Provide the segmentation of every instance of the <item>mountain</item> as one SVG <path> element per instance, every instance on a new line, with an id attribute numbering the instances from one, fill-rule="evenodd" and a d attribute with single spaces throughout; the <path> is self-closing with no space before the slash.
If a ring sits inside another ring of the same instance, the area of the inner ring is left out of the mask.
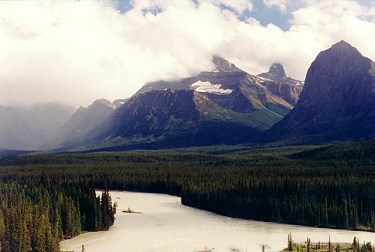
<path id="1" fill-rule="evenodd" d="M 94 148 L 146 144 L 151 144 L 155 146 L 183 146 L 238 143 L 251 141 L 280 120 L 294 107 L 281 97 L 273 93 L 264 85 L 265 79 L 248 74 L 231 63 L 220 57 L 213 57 L 213 70 L 202 72 L 198 75 L 170 82 L 164 81 L 149 83 L 143 87 L 132 97 L 112 113 L 102 124 L 89 134 L 90 138 L 85 140 L 86 145 L 90 145 Z"/>
<path id="2" fill-rule="evenodd" d="M 219 56 L 215 55 L 214 57 L 213 55 L 212 62 L 215 68 L 210 72 L 225 72 L 229 73 L 242 72 L 242 73 L 245 72 L 237 67 L 237 66 L 230 62 Z"/>
<path id="3" fill-rule="evenodd" d="M 51 143 L 47 148 L 56 148 L 63 147 L 76 146 L 88 141 L 89 141 L 90 137 L 94 135 L 97 128 L 104 124 L 105 121 L 117 107 L 121 106 L 125 101 L 121 100 L 117 100 L 113 103 L 105 99 L 100 99 L 95 101 L 89 106 L 87 108 L 81 107 L 70 117 L 56 134 L 56 135 Z"/>
<path id="4" fill-rule="evenodd" d="M 283 66 L 279 63 L 273 63 L 267 73 L 262 73 L 257 76 L 263 80 L 262 84 L 270 91 L 275 95 L 277 95 L 281 97 L 293 106 L 295 106 L 298 100 L 304 84 L 302 81 L 299 81 L 286 76 Z"/>
<path id="5" fill-rule="evenodd" d="M 251 75 L 240 69 L 232 63 L 218 56 L 214 56 L 212 60 L 214 66 L 211 71 L 204 71 L 196 76 L 173 81 L 160 81 L 148 83 L 138 90 L 135 95 L 156 90 L 163 90 L 167 89 L 176 90 L 189 90 L 194 89 L 201 93 L 207 90 L 206 93 L 214 93 L 215 89 L 212 89 L 212 82 L 214 86 L 221 85 L 222 89 L 236 90 L 233 94 L 227 97 L 233 97 L 238 94 L 236 89 L 245 78 L 245 76 L 250 76 L 251 82 L 257 83 L 258 89 L 262 89 L 260 96 L 277 97 L 287 102 L 289 108 L 294 107 L 303 88 L 303 82 L 287 77 L 286 77 L 284 69 L 282 65 L 278 63 L 274 63 L 270 68 L 269 72 L 260 74 L 257 76 Z M 253 91 L 252 93 L 259 96 L 258 91 Z M 241 101 L 245 102 L 243 98 L 237 97 Z M 235 108 L 234 104 L 231 108 Z"/>
<path id="6" fill-rule="evenodd" d="M 330 48 L 320 53 L 311 65 L 307 73 L 305 84 L 299 100 L 293 110 L 277 124 L 272 127 L 268 133 L 269 139 L 290 142 L 301 142 L 316 143 L 341 140 L 364 139 L 375 138 L 375 64 L 369 59 L 361 55 L 360 52 L 345 41 L 341 41 Z"/>
<path id="7" fill-rule="evenodd" d="M 117 100 L 112 103 L 104 99 L 97 100 L 87 108 L 80 107 L 61 128 L 50 143 L 45 149 L 56 149 L 61 150 L 76 149 L 121 148 L 144 145 L 159 147 L 242 143 L 251 141 L 284 117 L 291 110 L 293 105 L 275 92 L 266 87 L 275 81 L 271 79 L 275 72 L 274 70 L 270 71 L 271 77 L 267 78 L 251 75 L 221 57 L 215 56 L 212 60 L 213 66 L 211 70 L 203 71 L 198 75 L 173 81 L 163 81 L 148 83 L 129 99 Z M 301 83 L 284 76 L 277 85 L 289 86 L 296 85 Z"/>
<path id="8" fill-rule="evenodd" d="M 115 109 L 119 107 L 128 101 L 130 99 L 118 99 L 114 101 L 113 101 L 112 105 L 113 104 Z"/>
<path id="9" fill-rule="evenodd" d="M 113 113 L 109 119 L 109 123 L 102 132 L 99 139 L 103 139 L 102 146 L 112 146 L 150 144 L 160 147 L 171 147 L 197 145 L 203 145 L 223 143 L 231 143 L 244 142 L 244 140 L 253 137 L 262 131 L 246 124 L 246 116 L 224 109 L 211 101 L 204 95 L 193 90 L 169 90 L 153 91 L 144 93 L 134 97 L 127 103 Z"/>
<path id="10" fill-rule="evenodd" d="M 145 84 L 135 95 L 156 90 L 164 90 L 168 89 L 175 90 L 194 90 L 204 95 L 209 99 L 221 107 L 240 113 L 249 113 L 260 110 L 267 110 L 275 115 L 275 120 L 280 119 L 294 106 L 278 95 L 273 93 L 264 85 L 266 79 L 251 75 L 240 69 L 233 64 L 218 56 L 214 56 L 212 60 L 214 66 L 211 71 L 204 71 L 196 76 L 191 77 L 169 82 L 165 81 L 161 81 Z M 272 83 L 272 80 L 267 81 Z M 269 122 L 267 125 L 270 126 Z"/>
<path id="11" fill-rule="evenodd" d="M 234 83 L 240 81 L 247 73 L 240 69 L 232 63 L 218 56 L 213 56 L 212 60 L 213 66 L 212 70 L 204 71 L 199 74 L 199 75 L 191 77 L 173 81 L 162 81 L 151 82 L 144 85 L 141 89 L 136 92 L 134 96 L 142 93 L 149 92 L 155 90 L 166 90 L 164 89 L 179 90 L 183 89 L 187 90 L 191 89 L 191 85 L 196 82 L 200 80 L 209 80 L 214 81 L 218 79 L 227 83 L 233 82 Z"/>
<path id="12" fill-rule="evenodd" d="M 55 135 L 58 130 L 68 119 L 74 111 L 73 107 L 67 105 L 56 103 L 49 103 L 45 104 L 37 104 L 29 106 L 22 106 L 18 107 L 8 106 L 9 107 L 0 106 L 0 148 L 10 150 L 35 150 L 40 148 L 45 144 Z"/>

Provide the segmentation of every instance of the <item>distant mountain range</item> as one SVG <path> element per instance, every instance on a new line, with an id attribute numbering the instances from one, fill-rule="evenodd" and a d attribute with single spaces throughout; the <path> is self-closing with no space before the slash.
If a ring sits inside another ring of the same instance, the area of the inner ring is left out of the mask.
<path id="1" fill-rule="evenodd" d="M 286 77 L 282 65 L 277 65 L 285 75 L 280 76 L 271 68 L 270 73 L 263 73 L 266 77 L 250 75 L 224 59 L 216 56 L 213 59 L 214 70 L 204 71 L 195 76 L 174 81 L 160 81 L 146 84 L 132 97 L 116 109 L 107 101 L 97 101 L 86 109 L 77 111 L 66 124 L 62 135 L 64 140 L 59 147 L 64 149 L 85 146 L 93 148 L 104 148 L 109 147 L 118 148 L 142 144 L 150 144 L 160 147 L 243 143 L 259 137 L 261 133 L 283 118 L 292 108 L 298 97 L 304 83 Z"/>
<path id="2" fill-rule="evenodd" d="M 111 102 L 101 98 L 86 108 L 80 108 L 73 113 L 71 108 L 54 104 L 25 108 L 0 107 L 0 118 L 3 122 L 0 128 L 0 149 L 43 149 L 68 150 L 92 150 L 97 149 L 116 150 L 136 148 L 156 148 L 223 144 L 276 142 L 283 144 L 310 143 L 365 139 L 373 139 L 375 135 L 375 63 L 364 57 L 348 43 L 342 41 L 319 54 L 308 70 L 305 83 L 288 77 L 280 63 L 273 63 L 268 72 L 257 75 L 247 73 L 228 61 L 218 56 L 213 57 L 213 69 L 203 71 L 197 75 L 173 81 L 159 81 L 146 84 L 130 98 Z"/>

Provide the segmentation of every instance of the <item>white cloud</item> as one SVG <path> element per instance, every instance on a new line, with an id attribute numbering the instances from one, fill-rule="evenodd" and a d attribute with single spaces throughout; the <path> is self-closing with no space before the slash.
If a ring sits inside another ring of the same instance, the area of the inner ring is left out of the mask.
<path id="1" fill-rule="evenodd" d="M 261 71 L 265 71 L 272 62 L 280 62 L 284 65 L 287 75 L 303 80 L 309 66 L 319 52 L 328 48 L 333 44 L 339 41 L 345 40 L 350 43 L 361 51 L 363 55 L 375 60 L 375 48 L 372 43 L 371 38 L 375 37 L 375 28 L 374 15 L 370 14 L 369 8 L 362 6 L 358 2 L 345 0 L 319 1 L 314 1 L 306 2 L 306 6 L 297 10 L 292 13 L 293 17 L 290 30 L 284 31 L 273 25 L 262 26 L 257 22 L 252 20 L 249 24 L 240 23 L 233 26 L 235 30 L 233 38 L 230 42 L 231 46 L 222 49 L 223 56 L 229 58 L 235 62 L 239 67 L 252 73 L 258 73 Z"/>
<path id="2" fill-rule="evenodd" d="M 241 14 L 242 13 L 246 11 L 252 11 L 253 9 L 253 5 L 251 0 L 208 0 L 208 2 L 210 2 L 218 6 L 223 5 L 223 6 L 228 7 L 232 9 L 236 12 Z"/>
<path id="3" fill-rule="evenodd" d="M 203 4 L 198 11 L 188 0 L 185 5 L 172 6 L 156 16 L 149 13 L 145 15 L 137 8 L 123 15 L 110 8 L 94 2 L 68 2 L 62 1 L 52 3 L 38 2 L 0 2 L 0 52 L 2 56 L 0 60 L 0 99 L 2 104 L 16 100 L 27 103 L 57 99 L 78 105 L 87 104 L 100 97 L 111 99 L 130 96 L 145 82 L 163 78 L 165 79 L 185 76 L 207 67 L 215 44 L 221 41 L 224 34 L 214 28 L 218 22 L 226 22 L 219 19 L 220 10 L 213 6 Z"/>
<path id="4" fill-rule="evenodd" d="M 343 39 L 355 46 L 366 56 L 375 59 L 375 48 L 371 39 L 375 37 L 375 15 L 374 8 L 362 6 L 355 1 L 343 0 L 304 0 L 306 6 L 294 11 L 290 30 L 284 31 L 273 25 L 262 26 L 257 20 L 251 18 L 241 23 L 236 14 L 252 7 L 251 1 L 224 1 L 202 0 L 197 5 L 189 0 L 157 0 L 151 1 L 133 0 L 134 9 L 122 14 L 104 2 L 72 1 L 0 1 L 0 104 L 17 101 L 27 103 L 57 100 L 77 105 L 87 105 L 97 98 L 117 99 L 129 97 L 146 82 L 161 79 L 170 79 L 187 76 L 198 72 L 203 69 L 211 69 L 210 57 L 215 54 L 222 55 L 242 69 L 254 74 L 266 71 L 271 63 L 276 61 L 284 64 L 287 75 L 303 80 L 309 65 L 320 51 Z M 238 13 L 219 9 L 218 2 L 232 6 Z M 146 12 L 156 8 L 162 12 Z"/>
<path id="5" fill-rule="evenodd" d="M 275 6 L 281 10 L 282 11 L 286 11 L 287 7 L 287 5 L 286 0 L 263 0 L 263 2 L 266 6 L 270 7 Z"/>
<path id="6" fill-rule="evenodd" d="M 374 13 L 369 12 L 368 7 L 362 6 L 358 3 L 354 1 L 344 0 L 332 0 L 330 1 L 317 1 L 313 4 L 311 4 L 305 8 L 298 10 L 294 14 L 293 25 L 292 30 L 302 31 L 316 38 L 316 44 L 321 44 L 321 46 L 326 46 L 341 40 L 345 40 L 357 48 L 365 55 L 375 60 L 375 49 L 369 41 L 375 36 L 375 30 Z"/>

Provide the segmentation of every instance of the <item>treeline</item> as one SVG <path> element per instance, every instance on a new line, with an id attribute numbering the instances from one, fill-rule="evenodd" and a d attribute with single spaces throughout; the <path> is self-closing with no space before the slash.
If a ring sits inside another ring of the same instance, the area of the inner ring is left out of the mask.
<path id="1" fill-rule="evenodd" d="M 295 243 L 292 238 L 291 232 L 288 236 L 288 247 L 280 252 L 294 251 L 299 252 L 307 251 L 305 252 L 334 252 L 332 251 L 339 252 L 373 252 L 374 250 L 372 246 L 371 242 L 365 242 L 361 245 L 358 238 L 354 237 L 352 243 L 348 242 L 344 243 L 340 243 L 332 242 L 331 241 L 330 237 L 328 237 L 328 242 L 320 242 L 312 243 L 309 238 L 303 243 Z"/>
<path id="2" fill-rule="evenodd" d="M 199 183 L 188 182 L 181 194 L 183 204 L 230 216 L 267 221 L 313 226 L 352 229 L 363 229 L 375 231 L 375 186 L 374 171 L 365 169 L 347 170 L 347 174 L 337 174 L 337 168 L 315 169 L 296 169 L 282 172 L 278 169 L 263 169 L 255 173 L 240 169 L 236 175 L 227 173 L 223 178 L 215 177 Z"/>
<path id="3" fill-rule="evenodd" d="M 112 204 L 111 197 L 107 191 L 104 191 L 101 196 L 97 197 L 93 189 L 84 184 L 76 184 L 46 175 L 36 176 L 36 172 L 33 177 L 16 177 L 3 179 L 0 185 L 0 251 L 5 252 L 11 252 L 44 251 L 49 252 L 60 251 L 59 242 L 63 239 L 69 239 L 79 234 L 83 231 L 107 230 L 114 222 L 114 215 L 116 210 Z M 18 172 L 21 176 L 22 171 Z"/>

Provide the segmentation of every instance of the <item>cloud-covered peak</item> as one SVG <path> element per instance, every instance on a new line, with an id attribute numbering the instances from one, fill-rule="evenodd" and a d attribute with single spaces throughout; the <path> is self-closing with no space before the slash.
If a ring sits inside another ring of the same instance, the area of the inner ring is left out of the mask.
<path id="1" fill-rule="evenodd" d="M 273 75 L 273 76 L 282 78 L 286 78 L 286 75 L 282 64 L 278 63 L 273 63 L 270 68 L 269 70 L 269 74 Z"/>
<path id="2" fill-rule="evenodd" d="M 216 55 L 214 55 L 212 59 L 212 61 L 214 65 L 214 71 L 223 72 L 243 72 L 242 70 L 237 67 L 237 66 L 221 57 Z"/>

